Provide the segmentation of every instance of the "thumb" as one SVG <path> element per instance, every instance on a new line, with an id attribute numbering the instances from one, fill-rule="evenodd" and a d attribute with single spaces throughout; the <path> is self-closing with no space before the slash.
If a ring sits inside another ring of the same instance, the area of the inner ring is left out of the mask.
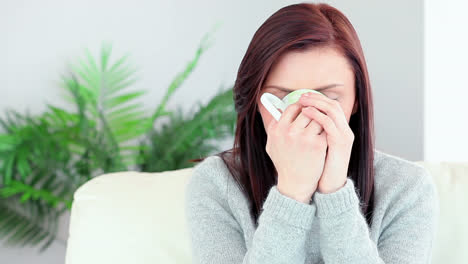
<path id="1" fill-rule="evenodd" d="M 277 121 L 273 118 L 272 118 L 267 127 L 267 133 L 269 133 L 277 123 Z"/>

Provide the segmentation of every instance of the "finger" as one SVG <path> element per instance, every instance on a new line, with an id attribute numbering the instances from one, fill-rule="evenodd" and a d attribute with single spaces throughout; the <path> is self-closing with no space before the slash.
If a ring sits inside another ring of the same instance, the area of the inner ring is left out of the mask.
<path id="1" fill-rule="evenodd" d="M 291 126 L 297 129 L 303 129 L 308 128 L 309 133 L 318 134 L 320 134 L 323 130 L 322 126 L 317 122 L 304 113 L 303 114 L 303 110 L 306 108 L 301 108 L 301 112 Z M 304 121 L 307 120 L 309 121 Z"/>
<path id="2" fill-rule="evenodd" d="M 323 128 L 327 134 L 328 135 L 336 137 L 337 133 L 337 129 L 333 120 L 326 115 L 324 114 L 314 107 L 306 107 L 302 112 L 312 119 L 318 122 Z"/>
<path id="3" fill-rule="evenodd" d="M 307 133 L 312 133 L 318 135 L 322 133 L 323 132 L 323 128 L 317 121 L 312 119 L 308 126 L 305 128 L 307 128 L 309 132 Z"/>
<path id="4" fill-rule="evenodd" d="M 270 134 L 270 131 L 275 128 L 273 127 L 275 126 L 278 124 L 278 120 L 277 122 L 273 117 L 267 126 L 267 132 L 266 130 L 267 135 Z"/>
<path id="5" fill-rule="evenodd" d="M 305 128 L 311 121 L 311 119 L 306 115 L 302 113 L 302 109 L 301 112 L 291 124 L 290 128 L 292 129 L 296 129 L 300 130 Z"/>
<path id="6" fill-rule="evenodd" d="M 319 140 L 323 140 L 325 141 L 325 145 L 327 145 L 328 147 L 327 135 L 324 129 L 321 134 L 318 135 L 319 139 Z"/>
<path id="7" fill-rule="evenodd" d="M 335 100 L 330 99 L 324 95 L 316 94 L 312 94 L 309 96 L 304 96 L 300 98 L 299 102 L 306 106 L 312 106 L 316 108 L 325 114 L 332 119 L 335 124 L 335 126 L 341 130 L 344 130 L 348 125 L 347 119 L 341 106 L 339 102 Z"/>
<path id="8" fill-rule="evenodd" d="M 295 120 L 298 114 L 300 113 L 302 106 L 300 103 L 296 102 L 296 103 L 288 105 L 285 110 L 282 114 L 279 121 L 279 125 L 285 127 L 289 127 L 291 123 Z"/>

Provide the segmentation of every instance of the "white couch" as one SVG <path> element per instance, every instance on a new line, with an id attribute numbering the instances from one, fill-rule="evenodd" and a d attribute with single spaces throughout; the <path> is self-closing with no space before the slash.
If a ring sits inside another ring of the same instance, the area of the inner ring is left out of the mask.
<path id="1" fill-rule="evenodd" d="M 156 173 L 124 172 L 107 174 L 94 178 L 78 189 L 75 193 L 71 214 L 66 257 L 66 264 L 111 264 L 136 263 L 140 264 L 151 263 L 191 263 L 191 252 L 184 212 L 184 188 L 191 174 L 193 167 L 179 170 Z M 440 202 L 439 228 L 433 254 L 433 263 L 468 263 L 468 163 L 431 163 L 417 162 L 429 169 L 437 185 Z"/>

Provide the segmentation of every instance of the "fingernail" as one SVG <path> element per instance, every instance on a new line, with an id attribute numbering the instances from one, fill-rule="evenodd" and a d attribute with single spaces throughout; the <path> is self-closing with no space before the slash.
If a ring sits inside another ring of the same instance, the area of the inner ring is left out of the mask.
<path id="1" fill-rule="evenodd" d="M 309 93 L 305 93 L 302 95 L 307 97 L 310 96 L 310 92 Z"/>

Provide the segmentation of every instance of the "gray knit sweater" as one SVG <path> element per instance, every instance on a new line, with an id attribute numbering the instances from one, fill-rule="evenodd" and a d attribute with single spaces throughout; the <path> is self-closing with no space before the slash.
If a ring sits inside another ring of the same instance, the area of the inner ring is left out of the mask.
<path id="1" fill-rule="evenodd" d="M 430 263 L 431 253 L 437 226 L 439 207 L 435 185 L 428 171 L 424 167 L 409 161 L 375 149 L 374 167 L 375 171 L 375 199 L 372 225 L 368 226 L 362 213 L 359 208 L 359 200 L 352 180 L 348 178 L 346 185 L 334 193 L 326 194 L 315 192 L 310 204 L 302 203 L 280 193 L 275 186 L 270 189 L 259 217 L 259 224 L 256 229 L 248 207 L 247 200 L 235 182 L 221 158 L 213 155 L 196 165 L 185 190 L 185 203 L 186 221 L 191 240 L 193 263 L 237 264 L 282 263 L 294 264 L 315 263 Z"/>

